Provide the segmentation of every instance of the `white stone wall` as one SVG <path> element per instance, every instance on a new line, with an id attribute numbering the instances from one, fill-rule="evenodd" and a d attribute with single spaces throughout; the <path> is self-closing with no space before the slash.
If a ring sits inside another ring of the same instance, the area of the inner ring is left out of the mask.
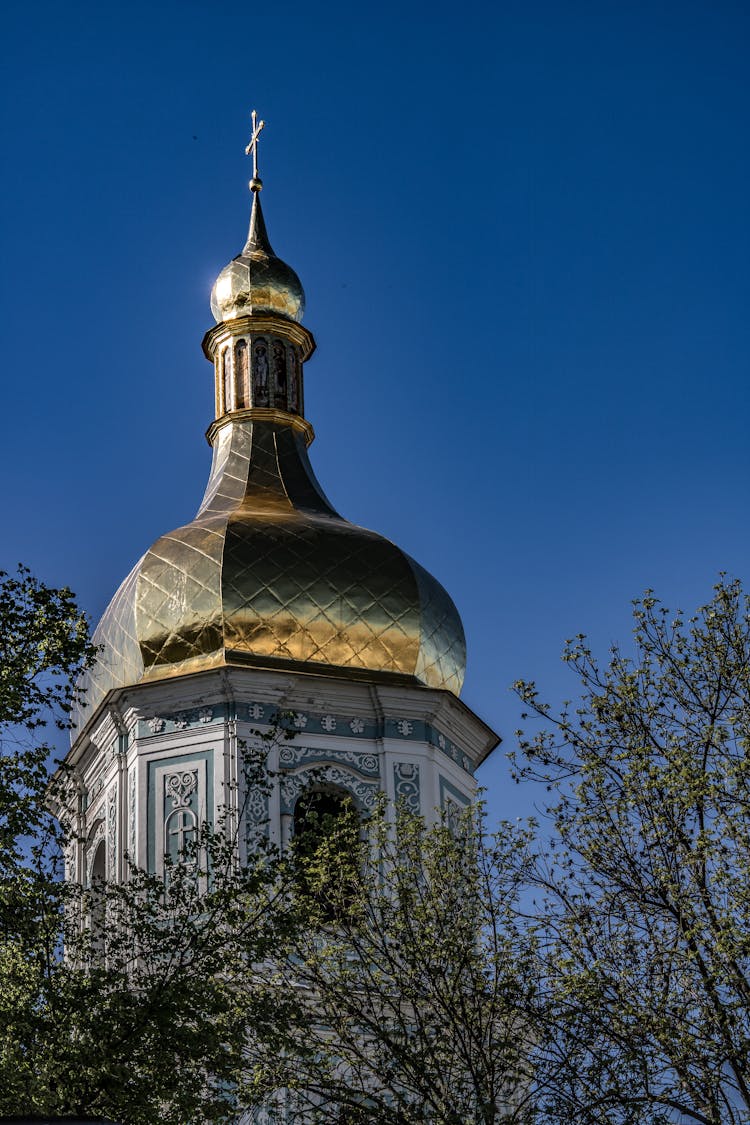
<path id="1" fill-rule="evenodd" d="M 241 848 L 261 826 L 282 847 L 290 838 L 295 800 L 308 785 L 328 785 L 345 790 L 364 811 L 373 805 L 382 790 L 392 802 L 400 801 L 429 820 L 449 804 L 466 805 L 475 795 L 474 769 L 497 741 L 492 732 L 451 693 L 425 688 L 232 667 L 138 686 L 113 693 L 79 736 L 68 757 L 77 783 L 81 845 L 72 863 L 81 879 L 88 882 L 97 848 L 104 839 L 107 878 L 126 878 L 128 853 L 135 863 L 159 871 L 164 863 L 165 831 L 171 840 L 196 817 L 216 824 L 224 816 L 231 831 L 238 827 Z M 243 754 L 248 750 L 265 752 L 271 777 L 269 793 L 247 790 L 243 778 Z"/>

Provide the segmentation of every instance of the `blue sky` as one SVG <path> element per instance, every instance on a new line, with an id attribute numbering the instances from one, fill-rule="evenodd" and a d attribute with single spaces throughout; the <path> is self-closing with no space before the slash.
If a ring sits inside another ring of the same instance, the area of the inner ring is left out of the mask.
<path id="1" fill-rule="evenodd" d="M 518 709 L 508 687 L 518 677 L 535 678 L 551 698 L 575 694 L 575 682 L 559 661 L 564 638 L 583 630 L 599 651 L 630 635 L 630 600 L 650 585 L 671 605 L 689 609 L 708 599 L 719 570 L 747 578 L 750 375 L 748 182 L 750 97 L 748 8 L 741 3 L 509 3 L 253 4 L 197 2 L 22 4 L 5 0 L 2 55 L 4 381 L 0 433 L 4 509 L 0 566 L 24 562 L 46 580 L 71 585 L 95 620 L 136 557 L 160 534 L 193 516 L 208 473 L 213 374 L 199 343 L 212 321 L 207 298 L 216 273 L 243 245 L 249 211 L 247 137 L 251 107 L 267 120 L 261 152 L 265 213 L 273 247 L 300 273 L 319 350 L 306 369 L 306 405 L 318 437 L 310 452 L 324 488 L 343 515 L 393 538 L 440 579 L 460 606 L 470 646 L 464 699 L 512 743 Z M 509 784 L 502 750 L 482 772 L 493 810 L 513 816 L 529 799 Z"/>

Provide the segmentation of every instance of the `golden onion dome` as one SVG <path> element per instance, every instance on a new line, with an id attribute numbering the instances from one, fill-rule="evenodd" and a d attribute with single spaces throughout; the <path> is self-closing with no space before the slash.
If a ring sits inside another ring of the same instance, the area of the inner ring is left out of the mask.
<path id="1" fill-rule="evenodd" d="M 303 417 L 303 365 L 315 346 L 311 334 L 299 324 L 305 297 L 297 275 L 271 251 L 258 196 L 257 153 L 254 149 L 253 207 L 248 241 L 241 255 L 222 271 L 212 291 L 211 306 L 218 323 L 204 338 L 204 351 L 216 366 L 216 419 L 207 433 L 214 450 L 211 474 L 202 504 L 191 522 L 159 538 L 138 562 L 115 595 L 94 634 L 98 659 L 85 679 L 86 711 L 73 717 L 79 730 L 111 690 L 231 665 L 322 673 L 351 678 L 418 684 L 459 694 L 465 673 L 465 638 L 458 610 L 439 582 L 391 541 L 345 520 L 331 507 L 314 475 L 306 452 L 313 430 Z"/>
<path id="2" fill-rule="evenodd" d="M 313 474 L 301 432 L 284 424 L 246 420 L 222 426 L 217 433 L 212 471 L 204 500 L 194 520 L 157 540 L 136 565 L 114 597 L 93 637 L 101 652 L 87 684 L 87 708 L 96 708 L 111 688 L 174 677 L 224 665 L 242 665 L 424 684 L 458 694 L 463 682 L 466 654 L 463 627 L 456 607 L 440 583 L 391 541 L 344 520 L 330 505 Z"/>
<path id="3" fill-rule="evenodd" d="M 247 421 L 224 425 L 218 432 L 206 495 L 195 520 L 157 539 L 118 589 L 92 638 L 101 651 L 87 682 L 87 709 L 94 709 L 112 688 L 170 678 L 224 665 L 290 669 L 399 682 L 417 682 L 459 694 L 466 665 L 466 646 L 459 612 L 439 582 L 388 539 L 344 520 L 327 501 L 310 467 L 304 437 L 289 425 Z"/>
<path id="4" fill-rule="evenodd" d="M 254 189 L 253 203 L 248 238 L 243 251 L 221 271 L 212 289 L 210 301 L 212 312 L 217 322 L 229 321 L 240 317 L 265 313 L 280 314 L 298 322 L 302 320 L 305 303 L 305 295 L 299 278 L 293 269 L 274 254 L 268 238 L 260 202 L 259 189 Z"/>

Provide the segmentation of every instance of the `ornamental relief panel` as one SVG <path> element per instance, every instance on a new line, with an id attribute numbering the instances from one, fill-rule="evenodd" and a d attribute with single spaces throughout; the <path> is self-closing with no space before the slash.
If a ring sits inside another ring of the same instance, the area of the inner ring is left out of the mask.
<path id="1" fill-rule="evenodd" d="M 374 809 L 379 789 L 377 782 L 367 782 L 356 776 L 351 770 L 328 765 L 318 767 L 309 766 L 292 775 L 283 776 L 280 783 L 281 813 L 291 815 L 297 800 L 304 789 L 316 785 L 330 785 L 344 790 L 351 794 L 357 804 L 364 809 Z"/>
<path id="2" fill-rule="evenodd" d="M 117 786 L 113 785 L 108 792 L 107 801 L 107 876 L 110 880 L 117 877 L 117 828 Z"/>
<path id="3" fill-rule="evenodd" d="M 151 766 L 149 813 L 149 868 L 159 874 L 164 873 L 166 856 L 174 863 L 195 838 L 201 824 L 210 817 L 207 795 L 207 761 L 205 757 L 192 760 L 182 758 L 171 763 L 167 761 Z"/>
<path id="4" fill-rule="evenodd" d="M 129 779 L 128 802 L 128 851 L 131 862 L 135 864 L 136 858 L 136 773 L 134 767 L 130 772 Z"/>
<path id="5" fill-rule="evenodd" d="M 344 763 L 363 775 L 379 777 L 380 769 L 378 757 L 372 753 L 350 749 L 333 750 L 325 748 L 303 747 L 284 745 L 279 749 L 279 769 L 294 769 L 302 765 L 310 765 L 323 762 L 333 764 Z"/>
<path id="6" fill-rule="evenodd" d="M 418 816 L 420 812 L 420 772 L 418 764 L 409 762 L 398 762 L 393 765 L 394 775 L 394 793 L 396 801 L 404 806 L 408 812 Z"/>

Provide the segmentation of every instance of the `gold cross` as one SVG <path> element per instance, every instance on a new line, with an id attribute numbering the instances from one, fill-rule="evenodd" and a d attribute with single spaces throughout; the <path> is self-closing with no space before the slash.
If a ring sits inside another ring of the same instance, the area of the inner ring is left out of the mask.
<path id="1" fill-rule="evenodd" d="M 257 121 L 257 114 L 254 109 L 251 114 L 252 128 L 252 133 L 250 141 L 245 151 L 248 156 L 252 154 L 253 164 L 253 180 L 258 180 L 258 166 L 257 153 L 259 137 L 265 125 L 265 120 Z"/>

